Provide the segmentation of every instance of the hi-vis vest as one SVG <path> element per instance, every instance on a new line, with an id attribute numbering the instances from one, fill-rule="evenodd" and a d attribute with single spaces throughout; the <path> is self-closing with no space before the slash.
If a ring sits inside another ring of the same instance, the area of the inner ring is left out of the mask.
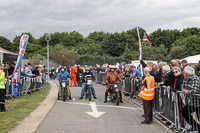
<path id="1" fill-rule="evenodd" d="M 59 68 L 57 68 L 56 71 L 56 73 L 59 73 Z"/>
<path id="2" fill-rule="evenodd" d="M 155 89 L 154 91 L 155 85 L 155 81 L 153 76 L 148 76 L 150 77 L 146 77 L 143 82 L 146 81 L 147 85 L 147 88 L 143 88 L 145 89 L 143 91 L 142 89 L 138 96 L 145 100 L 153 100 L 154 98 Z"/>
<path id="3" fill-rule="evenodd" d="M 5 76 L 5 72 L 2 70 L 0 70 L 0 89 L 5 89 L 5 81 L 4 80 Z"/>

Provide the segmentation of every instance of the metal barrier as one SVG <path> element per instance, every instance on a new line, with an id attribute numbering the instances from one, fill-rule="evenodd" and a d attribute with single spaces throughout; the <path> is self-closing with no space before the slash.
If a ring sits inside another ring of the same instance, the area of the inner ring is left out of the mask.
<path id="1" fill-rule="evenodd" d="M 22 77 L 20 80 L 20 95 L 27 95 L 28 93 L 32 93 L 34 91 L 38 90 L 42 90 L 44 88 L 45 84 L 46 83 L 47 83 L 45 79 L 47 79 L 43 76 L 32 76 L 30 77 Z M 11 78 L 7 78 L 9 79 L 5 79 L 5 85 L 6 97 L 8 97 L 12 98 L 11 94 L 12 88 L 11 90 L 12 85 L 12 81 Z"/>
<path id="2" fill-rule="evenodd" d="M 199 131 L 197 132 L 200 132 L 199 122 L 200 100 L 200 95 L 198 94 L 188 95 L 184 95 L 182 91 L 174 92 L 167 88 L 168 87 L 163 86 L 163 87 L 155 89 L 154 106 L 154 110 L 155 114 L 153 115 L 157 114 L 170 123 L 170 125 L 167 131 L 166 132 L 173 128 L 175 131 L 182 132 L 187 132 L 187 131 L 191 132 L 195 129 Z M 194 107 L 188 106 L 188 103 L 190 106 L 191 99 L 195 100 L 195 102 Z M 196 112 L 196 116 L 194 116 L 195 111 Z M 192 114 L 194 114 L 193 115 L 189 115 Z M 192 118 L 195 117 L 195 119 Z M 186 122 L 187 120 L 187 124 Z"/>
<path id="3" fill-rule="evenodd" d="M 167 132 L 171 129 L 172 129 L 178 132 L 191 132 L 194 130 L 198 130 L 196 131 L 200 132 L 200 121 L 199 117 L 200 113 L 200 94 L 186 95 L 184 95 L 182 91 L 173 92 L 165 86 L 160 87 L 162 88 L 155 88 L 155 96 L 153 102 L 154 116 L 159 115 L 162 119 L 162 121 L 167 122 L 170 124 L 168 129 L 165 131 Z M 126 78 L 123 81 L 123 85 L 119 86 L 121 90 L 122 90 L 124 94 L 128 94 L 131 98 L 136 98 L 140 100 L 142 99 L 138 96 L 142 84 L 142 80 L 128 77 L 124 77 Z M 106 74 L 100 73 L 95 72 L 95 81 L 100 84 L 101 84 L 105 83 L 104 79 L 106 78 Z M 195 102 L 193 103 L 190 102 Z"/>

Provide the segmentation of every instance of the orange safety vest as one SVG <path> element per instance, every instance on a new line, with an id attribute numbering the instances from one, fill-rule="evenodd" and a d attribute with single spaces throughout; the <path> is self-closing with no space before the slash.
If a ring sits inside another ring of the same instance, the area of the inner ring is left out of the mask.
<path id="1" fill-rule="evenodd" d="M 146 81 L 147 85 L 146 89 L 145 87 L 144 90 L 141 90 L 138 96 L 145 100 L 153 100 L 154 98 L 155 88 L 154 90 L 155 86 L 155 81 L 153 76 L 148 76 L 150 77 L 146 77 L 143 82 Z"/>

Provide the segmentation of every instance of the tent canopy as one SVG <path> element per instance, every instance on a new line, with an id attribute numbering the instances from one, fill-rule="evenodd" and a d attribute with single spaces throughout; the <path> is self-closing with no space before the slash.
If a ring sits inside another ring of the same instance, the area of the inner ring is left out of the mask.
<path id="1" fill-rule="evenodd" d="M 1 59 L 0 57 L 2 63 L 4 60 L 4 62 L 13 61 L 17 61 L 18 55 L 18 54 L 8 51 L 0 47 L 0 53 Z"/>
<path id="2" fill-rule="evenodd" d="M 200 54 L 198 55 L 190 56 L 186 58 L 183 58 L 186 59 L 188 63 L 193 64 L 199 63 L 200 58 Z M 182 60 L 183 60 L 184 59 L 182 59 Z"/>

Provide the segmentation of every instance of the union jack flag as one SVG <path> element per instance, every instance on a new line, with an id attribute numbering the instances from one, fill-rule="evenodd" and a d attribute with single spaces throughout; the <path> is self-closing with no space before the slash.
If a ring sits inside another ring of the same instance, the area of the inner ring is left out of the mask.
<path id="1" fill-rule="evenodd" d="M 144 32 L 143 41 L 148 42 L 150 46 L 152 46 L 152 42 L 151 44 L 150 42 L 145 33 Z"/>
<path id="2" fill-rule="evenodd" d="M 15 68 L 13 72 L 12 79 L 12 88 L 11 95 L 17 97 L 21 96 L 20 95 L 20 85 L 21 69 L 21 63 L 24 56 L 24 55 L 26 48 L 28 42 L 29 36 L 25 34 L 25 35 L 22 36 L 20 42 L 20 49 L 17 61 Z"/>

